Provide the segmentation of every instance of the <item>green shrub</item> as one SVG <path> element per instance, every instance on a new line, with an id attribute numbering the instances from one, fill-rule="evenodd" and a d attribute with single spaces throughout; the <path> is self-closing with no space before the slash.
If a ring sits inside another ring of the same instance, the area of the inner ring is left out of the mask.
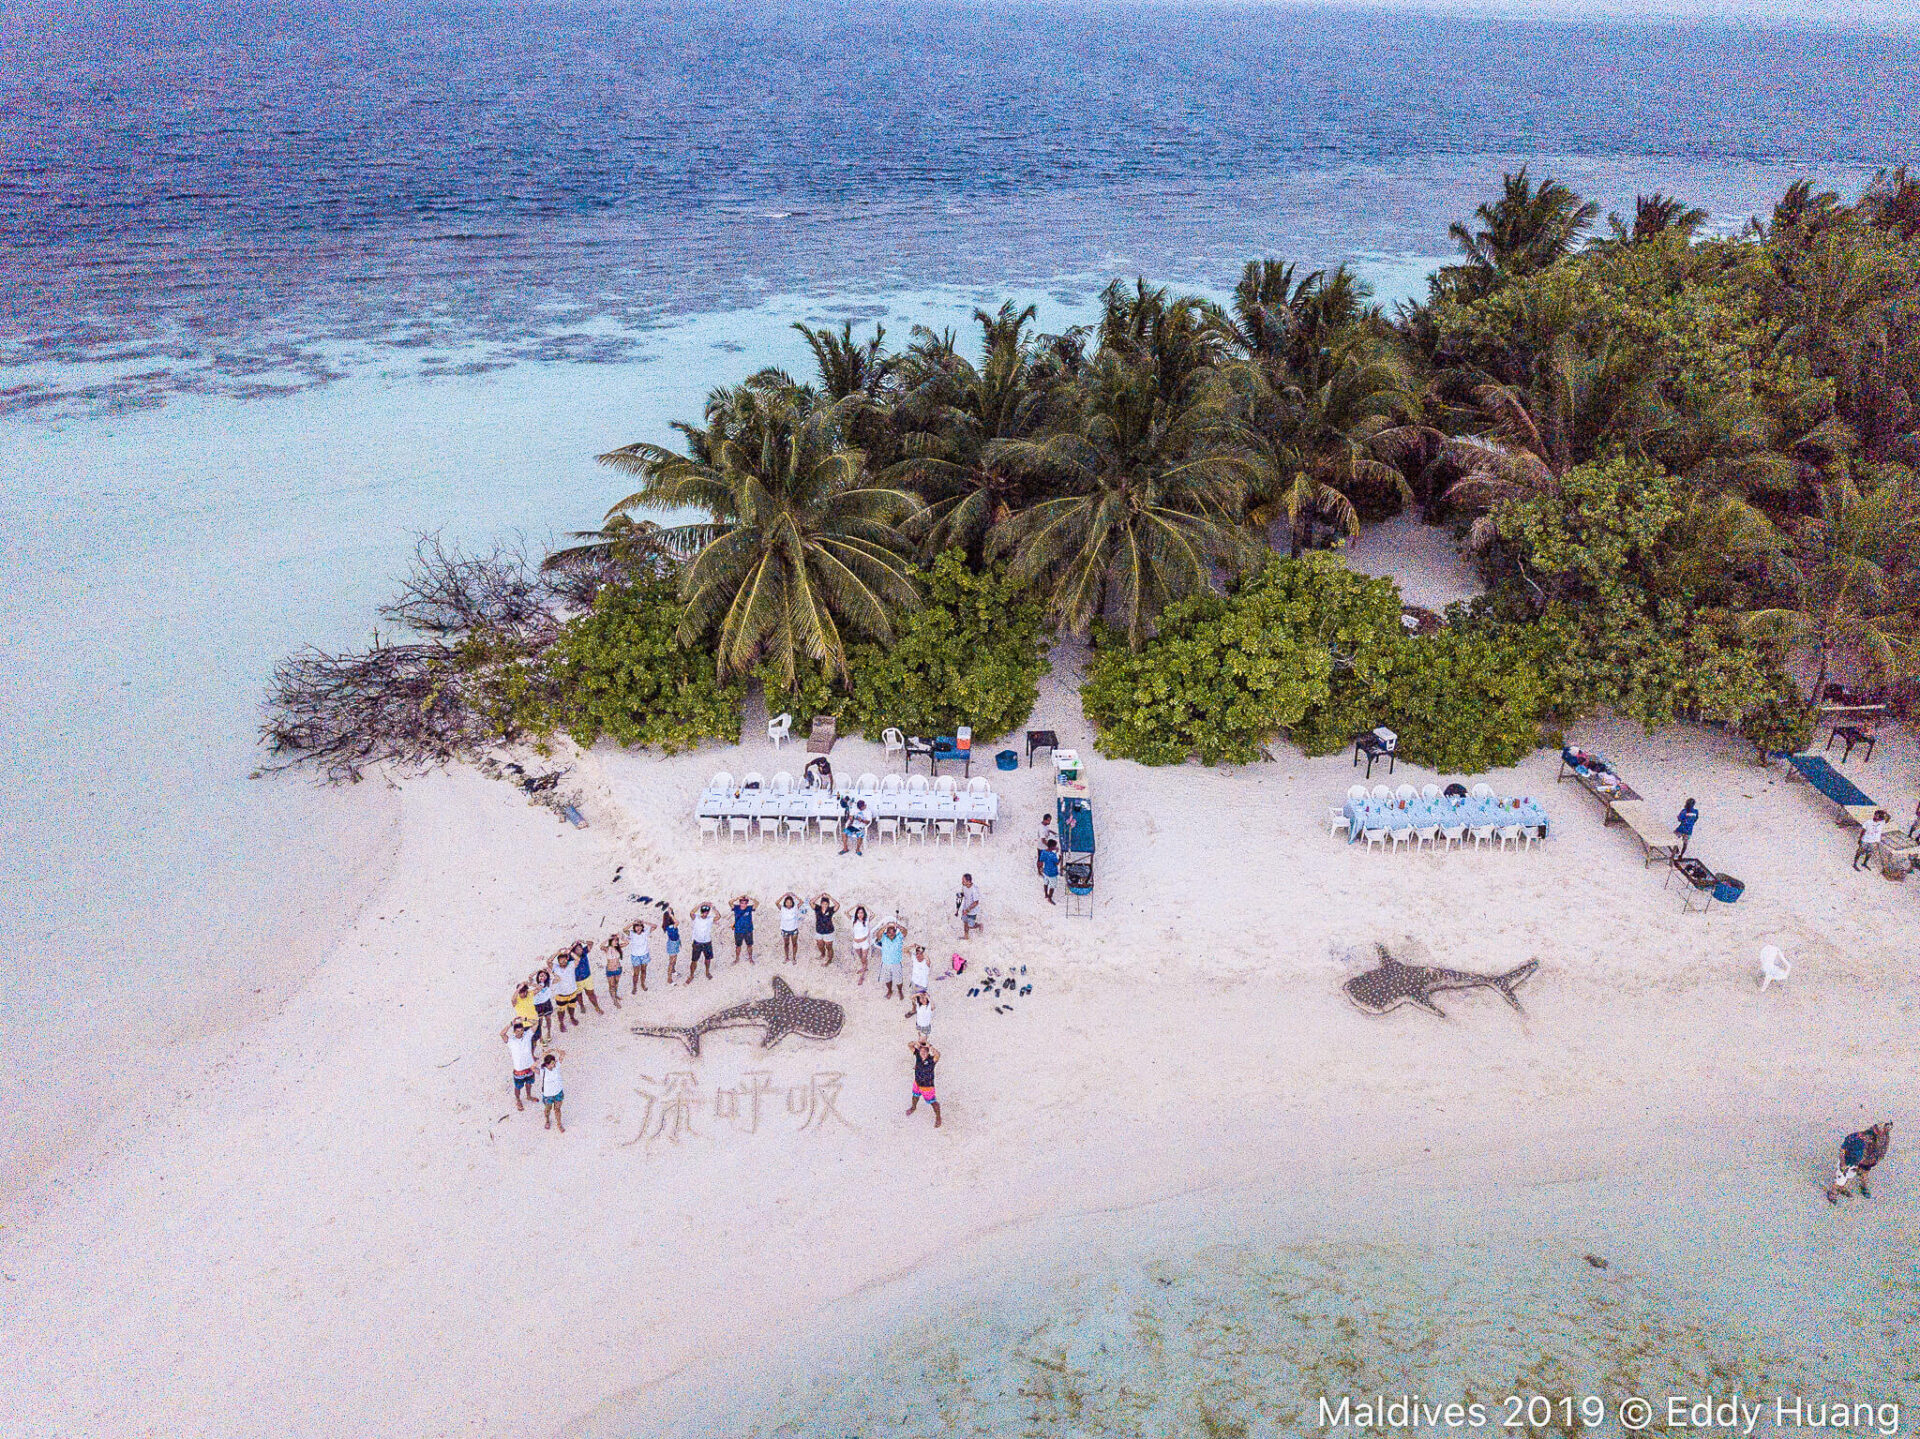
<path id="1" fill-rule="evenodd" d="M 711 655 L 681 647 L 674 638 L 683 610 L 671 580 L 651 579 L 601 590 L 591 610 L 567 621 L 562 637 L 512 686 L 516 720 L 537 736 L 564 730 L 580 744 L 591 745 L 603 736 L 623 745 L 655 746 L 672 753 L 711 739 L 731 742 L 738 739 L 744 686 L 718 683 Z"/>

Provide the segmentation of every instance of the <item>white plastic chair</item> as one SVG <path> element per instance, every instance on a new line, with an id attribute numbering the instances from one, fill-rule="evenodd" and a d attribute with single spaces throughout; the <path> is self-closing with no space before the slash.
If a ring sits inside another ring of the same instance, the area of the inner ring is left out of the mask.
<path id="1" fill-rule="evenodd" d="M 729 817 L 729 836 L 733 839 L 750 838 L 753 822 L 751 817 L 741 814 L 736 814 Z"/>
<path id="2" fill-rule="evenodd" d="M 955 795 L 957 790 L 956 782 L 952 776 L 941 776 L 934 781 L 933 789 L 937 795 L 951 797 Z"/>
<path id="3" fill-rule="evenodd" d="M 1521 828 L 1516 825 L 1507 825 L 1499 827 L 1500 847 L 1504 852 L 1510 845 L 1518 846 L 1521 842 L 1522 836 Z"/>
<path id="4" fill-rule="evenodd" d="M 759 789 L 765 786 L 764 776 L 759 771 L 752 771 L 743 775 L 741 782 L 742 789 Z"/>
<path id="5" fill-rule="evenodd" d="M 975 776 L 968 781 L 967 790 L 970 795 L 985 795 L 991 792 L 990 781 L 984 776 Z"/>
<path id="6" fill-rule="evenodd" d="M 1368 797 L 1368 791 L 1366 786 L 1362 784 L 1355 784 L 1350 786 L 1347 792 L 1347 798 L 1352 801 L 1365 801 Z"/>
<path id="7" fill-rule="evenodd" d="M 1385 784 L 1375 785 L 1371 793 L 1371 798 L 1376 801 L 1385 802 L 1391 802 L 1394 798 L 1393 791 Z"/>
<path id="8" fill-rule="evenodd" d="M 1544 836 L 1541 825 L 1523 825 L 1521 829 L 1525 849 L 1529 850 L 1537 844 L 1544 843 Z"/>
<path id="9" fill-rule="evenodd" d="M 859 777 L 855 787 L 855 794 L 859 796 L 870 797 L 876 796 L 878 792 L 878 780 L 872 772 L 864 772 Z"/>
<path id="10" fill-rule="evenodd" d="M 777 837 L 781 827 L 783 815 L 777 806 L 766 806 L 762 810 L 757 819 L 760 837 L 764 839 Z"/>
<path id="11" fill-rule="evenodd" d="M 876 822 L 875 829 L 876 836 L 892 840 L 898 840 L 899 820 L 897 816 L 888 815 L 879 817 Z"/>
<path id="12" fill-rule="evenodd" d="M 1437 826 L 1416 827 L 1416 849 L 1423 843 L 1430 849 L 1436 848 L 1439 830 Z"/>
<path id="13" fill-rule="evenodd" d="M 1494 793 L 1490 785 L 1483 781 L 1472 786 L 1470 793 L 1473 798 L 1480 799 L 1489 799 L 1494 797 Z"/>
<path id="14" fill-rule="evenodd" d="M 817 819 L 817 838 L 823 842 L 839 837 L 843 821 L 840 813 L 821 814 Z"/>
<path id="15" fill-rule="evenodd" d="M 908 777 L 906 783 L 906 793 L 911 794 L 924 794 L 930 789 L 927 776 L 916 774 Z"/>
<path id="16" fill-rule="evenodd" d="M 1462 847 L 1464 842 L 1465 828 L 1462 824 L 1461 825 L 1443 826 L 1441 832 L 1448 848 Z"/>
<path id="17" fill-rule="evenodd" d="M 805 838 L 813 824 L 813 816 L 809 808 L 803 805 L 796 805 L 788 808 L 784 816 L 783 827 L 787 842 L 791 843 L 796 837 Z"/>
<path id="18" fill-rule="evenodd" d="M 1414 831 L 1409 827 L 1393 828 L 1390 832 L 1394 847 L 1396 851 L 1404 846 L 1410 846 L 1414 837 Z"/>
<path id="19" fill-rule="evenodd" d="M 924 844 L 929 821 L 925 815 L 909 815 L 904 819 L 904 824 L 909 837 Z"/>
<path id="20" fill-rule="evenodd" d="M 967 819 L 965 823 L 966 842 L 970 845 L 977 842 L 983 844 L 988 832 L 988 826 L 986 820 L 974 819 Z"/>
<path id="21" fill-rule="evenodd" d="M 888 727 L 883 730 L 884 755 L 889 761 L 892 754 L 896 752 L 905 753 L 905 739 L 901 730 L 895 727 Z"/>
<path id="22" fill-rule="evenodd" d="M 1469 831 L 1477 849 L 1483 846 L 1489 846 L 1493 843 L 1494 826 L 1490 825 L 1472 826 Z"/>
<path id="23" fill-rule="evenodd" d="M 1418 791 L 1411 783 L 1401 783 L 1395 791 L 1394 798 L 1398 801 L 1410 803 L 1418 797 Z"/>
<path id="24" fill-rule="evenodd" d="M 702 838 L 713 838 L 717 840 L 719 836 L 721 821 L 718 816 L 699 816 L 699 822 Z"/>
<path id="25" fill-rule="evenodd" d="M 934 820 L 934 827 L 938 838 L 943 839 L 949 843 L 953 843 L 959 823 L 958 819 L 944 817 Z"/>
<path id="26" fill-rule="evenodd" d="M 1421 790 L 1421 797 L 1430 802 L 1439 798 L 1440 790 L 1436 783 L 1426 783 Z"/>
<path id="27" fill-rule="evenodd" d="M 1341 810 L 1330 809 L 1328 813 L 1330 830 L 1330 836 L 1344 833 L 1351 841 L 1351 819 Z"/>
<path id="28" fill-rule="evenodd" d="M 879 793 L 883 795 L 896 795 L 902 791 L 904 782 L 901 776 L 897 774 L 889 773 L 880 780 Z"/>
<path id="29" fill-rule="evenodd" d="M 715 793 L 721 793 L 730 792 L 733 786 L 732 775 L 728 772 L 723 771 L 716 773 L 710 781 L 708 787 L 708 792 Z"/>
<path id="30" fill-rule="evenodd" d="M 767 731 L 769 741 L 778 747 L 790 738 L 792 723 L 792 714 L 783 713 L 768 720 Z"/>
<path id="31" fill-rule="evenodd" d="M 1789 979 L 1793 966 L 1777 946 L 1767 945 L 1762 948 L 1760 957 L 1762 972 L 1760 989 L 1763 993 L 1774 983 L 1784 983 Z"/>
<path id="32" fill-rule="evenodd" d="M 1369 849 L 1377 846 L 1384 847 L 1388 837 L 1387 830 L 1369 828 L 1364 830 L 1364 836 Z"/>
<path id="33" fill-rule="evenodd" d="M 792 793 L 794 784 L 792 773 L 783 770 L 775 773 L 772 780 L 771 789 L 773 794 L 785 796 Z"/>

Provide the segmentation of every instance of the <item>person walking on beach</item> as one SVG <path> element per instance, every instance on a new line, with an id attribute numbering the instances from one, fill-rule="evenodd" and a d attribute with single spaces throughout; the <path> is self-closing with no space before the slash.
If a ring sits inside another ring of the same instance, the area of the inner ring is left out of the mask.
<path id="1" fill-rule="evenodd" d="M 1870 868 L 1876 850 L 1890 821 L 1890 815 L 1884 809 L 1876 809 L 1869 820 L 1863 823 L 1852 865 L 1854 871 Z"/>
<path id="2" fill-rule="evenodd" d="M 750 895 L 742 894 L 733 900 L 730 907 L 733 919 L 734 964 L 739 964 L 743 954 L 749 965 L 753 964 L 754 933 L 753 922 L 755 903 Z"/>
<path id="3" fill-rule="evenodd" d="M 1052 839 L 1048 839 L 1040 855 L 1040 872 L 1042 879 L 1044 896 L 1049 904 L 1056 904 L 1056 888 L 1060 872 L 1060 858 L 1056 842 Z"/>
<path id="4" fill-rule="evenodd" d="M 693 982 L 704 958 L 707 978 L 712 979 L 711 969 L 713 954 L 713 927 L 716 911 L 710 902 L 702 902 L 693 912 L 691 920 L 692 947 L 687 985 Z"/>
<path id="5" fill-rule="evenodd" d="M 982 929 L 981 896 L 971 873 L 963 875 L 962 887 L 957 896 L 956 911 L 962 923 L 963 928 L 962 939 L 970 938 L 974 932 Z"/>
<path id="6" fill-rule="evenodd" d="M 923 1035 L 910 1042 L 909 1049 L 913 1056 L 914 1074 L 910 1104 L 906 1112 L 910 1117 L 924 1099 L 933 1115 L 936 1129 L 942 1125 L 942 1116 L 935 1083 L 935 1068 L 941 1056 Z"/>
<path id="7" fill-rule="evenodd" d="M 576 983 L 583 998 L 590 1003 L 597 1016 L 605 1014 L 598 1002 L 592 973 L 591 960 L 593 946 L 591 941 L 580 940 L 573 947 Z"/>
<path id="8" fill-rule="evenodd" d="M 885 987 L 884 999 L 906 998 L 905 986 L 902 980 L 902 961 L 906 928 L 897 918 L 882 925 L 877 936 L 881 959 L 880 976 Z"/>
<path id="9" fill-rule="evenodd" d="M 911 992 L 917 995 L 927 995 L 930 989 L 931 972 L 924 945 L 916 945 L 913 950 L 913 960 L 910 974 Z"/>
<path id="10" fill-rule="evenodd" d="M 863 854 L 864 835 L 868 826 L 869 814 L 867 803 L 864 799 L 856 799 L 849 808 L 844 821 L 840 854 L 846 856 L 850 840 L 856 856 Z"/>
<path id="11" fill-rule="evenodd" d="M 1694 798 L 1688 797 L 1677 817 L 1674 833 L 1680 840 L 1679 855 L 1685 857 L 1689 843 L 1699 816 L 1699 811 Z"/>
<path id="12" fill-rule="evenodd" d="M 620 982 L 624 972 L 624 950 L 626 941 L 624 931 L 615 930 L 603 943 L 603 969 L 609 983 L 610 997 L 616 1008 L 621 1007 Z"/>
<path id="13" fill-rule="evenodd" d="M 793 892 L 788 892 L 780 899 L 778 906 L 784 963 L 796 963 L 798 940 L 801 918 L 800 900 Z"/>
<path id="14" fill-rule="evenodd" d="M 523 1091 L 531 1097 L 536 1076 L 536 1063 L 533 1052 L 533 1036 L 523 1021 L 517 1018 L 500 1033 L 502 1038 L 509 1048 L 514 1100 L 517 1111 L 524 1111 Z"/>
<path id="15" fill-rule="evenodd" d="M 681 949 L 681 936 L 672 908 L 663 902 L 661 906 L 662 914 L 660 929 L 664 936 L 667 961 L 667 984 L 674 984 L 677 967 L 677 962 Z"/>
<path id="16" fill-rule="evenodd" d="M 564 1088 L 558 1063 L 567 1053 L 563 1050 L 553 1050 L 547 1054 L 542 1063 L 541 1072 L 541 1097 L 546 1129 L 557 1127 L 560 1133 L 565 1133 L 562 1111 Z"/>
<path id="17" fill-rule="evenodd" d="M 914 993 L 913 1004 L 906 1016 L 914 1021 L 919 1039 L 929 1039 L 933 1022 L 934 1010 L 930 995 L 924 991 Z"/>
<path id="18" fill-rule="evenodd" d="M 1843 1194 L 1850 1196 L 1852 1188 L 1857 1182 L 1861 1197 L 1872 1197 L 1867 1182 L 1869 1173 L 1885 1156 L 1890 1146 L 1892 1121 L 1884 1121 L 1866 1130 L 1849 1134 L 1842 1142 L 1840 1163 L 1833 1181 L 1826 1190 L 1826 1199 L 1835 1205 Z"/>
<path id="19" fill-rule="evenodd" d="M 826 892 L 822 892 L 811 902 L 816 932 L 816 953 L 824 965 L 830 966 L 834 960 L 835 937 L 834 918 L 838 910 L 837 902 Z"/>
<path id="20" fill-rule="evenodd" d="M 863 984 L 868 972 L 872 938 L 868 912 L 863 905 L 855 907 L 850 926 L 850 941 L 853 954 L 859 964 L 858 984 Z"/>
<path id="21" fill-rule="evenodd" d="M 563 950 L 552 963 L 549 971 L 552 976 L 554 1005 L 558 1022 L 557 1027 L 562 1034 L 567 1029 L 570 1021 L 575 1028 L 581 1026 L 582 1018 L 578 1011 L 580 994 L 571 955 Z"/>
<path id="22" fill-rule="evenodd" d="M 541 1037 L 544 1042 L 551 1043 L 555 1005 L 550 971 L 542 967 L 534 976 L 535 987 L 533 997 L 535 1008 L 541 1027 Z"/>

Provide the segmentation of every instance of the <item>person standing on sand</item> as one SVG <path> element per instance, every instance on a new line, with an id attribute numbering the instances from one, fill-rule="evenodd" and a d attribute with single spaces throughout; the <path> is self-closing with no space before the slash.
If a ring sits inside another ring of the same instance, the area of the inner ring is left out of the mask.
<path id="1" fill-rule="evenodd" d="M 1869 1173 L 1885 1156 L 1890 1146 L 1892 1121 L 1884 1121 L 1866 1130 L 1850 1134 L 1844 1139 L 1841 1148 L 1841 1161 L 1833 1181 L 1825 1191 L 1829 1204 L 1836 1204 L 1843 1194 L 1849 1195 L 1856 1181 L 1862 1197 L 1872 1197 L 1867 1182 Z"/>
<path id="2" fill-rule="evenodd" d="M 754 933 L 753 916 L 756 907 L 751 895 L 743 894 L 736 897 L 730 905 L 733 921 L 734 957 L 732 963 L 739 964 L 743 953 L 747 963 L 753 964 Z"/>
<path id="3" fill-rule="evenodd" d="M 522 1092 L 532 1096 L 536 1073 L 536 1063 L 533 1053 L 533 1037 L 523 1021 L 517 1018 L 501 1032 L 502 1039 L 509 1046 L 514 1100 L 517 1111 L 523 1111 Z"/>
<path id="4" fill-rule="evenodd" d="M 681 939 L 677 921 L 670 906 L 662 903 L 660 907 L 662 911 L 661 930 L 664 936 L 667 961 L 667 984 L 674 984 L 678 958 L 681 948 Z"/>
<path id="5" fill-rule="evenodd" d="M 801 918 L 800 900 L 794 893 L 789 892 L 780 899 L 778 906 L 784 963 L 796 963 L 798 940 Z"/>
<path id="6" fill-rule="evenodd" d="M 934 1117 L 935 1127 L 941 1127 L 942 1117 L 935 1082 L 935 1068 L 941 1056 L 922 1035 L 910 1042 L 909 1047 L 914 1063 L 914 1076 L 911 1099 L 906 1115 L 912 1115 L 922 1100 L 926 1102 Z"/>
<path id="7" fill-rule="evenodd" d="M 982 929 L 981 896 L 971 873 L 963 875 L 962 888 L 957 896 L 956 911 L 963 925 L 963 940 L 971 937 L 974 932 Z"/>
<path id="8" fill-rule="evenodd" d="M 914 995 L 913 1004 L 905 1016 L 914 1021 L 919 1039 L 929 1039 L 935 1013 L 929 993 L 923 991 L 917 991 Z"/>
<path id="9" fill-rule="evenodd" d="M 578 1011 L 580 996 L 571 956 L 563 950 L 550 965 L 553 985 L 553 1000 L 558 1021 L 557 1028 L 563 1034 L 570 1022 L 577 1028 L 583 1021 Z"/>
<path id="10" fill-rule="evenodd" d="M 531 1036 L 538 1038 L 541 1025 L 540 1017 L 533 998 L 533 981 L 530 979 L 519 984 L 515 989 L 513 1003 L 515 1017 L 524 1025 Z"/>
<path id="11" fill-rule="evenodd" d="M 842 844 L 839 853 L 845 856 L 848 852 L 848 841 L 852 842 L 855 856 L 863 855 L 864 835 L 868 826 L 869 818 L 868 806 L 864 799 L 856 799 L 847 813 L 842 830 Z"/>
<path id="12" fill-rule="evenodd" d="M 838 910 L 837 902 L 825 891 L 811 901 L 816 933 L 816 952 L 824 966 L 830 966 L 834 960 L 835 937 L 834 918 Z"/>
<path id="13" fill-rule="evenodd" d="M 635 919 L 630 927 L 636 937 L 633 948 L 634 968 L 629 994 L 647 989 L 647 972 L 650 961 L 659 958 L 664 952 L 664 937 L 658 927 L 650 925 L 644 918 Z"/>
<path id="14" fill-rule="evenodd" d="M 603 969 L 609 983 L 610 997 L 616 1008 L 621 1007 L 620 982 L 624 972 L 624 957 L 625 933 L 617 930 L 603 942 Z"/>
<path id="15" fill-rule="evenodd" d="M 564 1089 L 558 1061 L 565 1057 L 566 1050 L 553 1050 L 543 1060 L 541 1071 L 541 1096 L 546 1128 L 558 1128 L 561 1133 L 565 1132 L 562 1111 Z"/>
<path id="16" fill-rule="evenodd" d="M 693 982 L 704 958 L 706 967 L 706 978 L 712 979 L 711 969 L 713 956 L 713 927 L 716 911 L 710 902 L 702 902 L 693 912 L 691 920 L 692 947 L 687 985 Z"/>
<path id="17" fill-rule="evenodd" d="M 1053 839 L 1048 839 L 1040 855 L 1040 871 L 1043 883 L 1043 892 L 1048 904 L 1056 904 L 1056 887 L 1060 871 L 1060 858 L 1056 843 Z"/>
<path id="18" fill-rule="evenodd" d="M 1057 846 L 1056 832 L 1054 828 L 1052 814 L 1042 814 L 1036 839 L 1036 874 L 1044 874 L 1044 854 L 1050 845 Z"/>
<path id="19" fill-rule="evenodd" d="M 905 986 L 902 980 L 902 960 L 906 928 L 899 920 L 890 920 L 881 926 L 877 937 L 881 958 L 880 975 L 885 987 L 884 999 L 906 998 Z"/>
<path id="20" fill-rule="evenodd" d="M 924 945 L 916 945 L 913 950 L 913 962 L 911 968 L 911 992 L 917 995 L 927 995 L 930 989 L 931 972 Z"/>
<path id="21" fill-rule="evenodd" d="M 598 1002 L 592 973 L 591 960 L 593 946 L 591 941 L 580 940 L 573 947 L 575 962 L 575 977 L 578 988 L 586 1001 L 590 1002 L 596 1015 L 605 1014 Z"/>
<path id="22" fill-rule="evenodd" d="M 1680 857 L 1685 857 L 1696 824 L 1699 817 L 1699 811 L 1694 798 L 1690 797 L 1685 800 L 1682 810 L 1677 814 L 1674 834 L 1680 839 L 1679 852 Z"/>
<path id="23" fill-rule="evenodd" d="M 1857 872 L 1870 866 L 1878 846 L 1890 821 L 1890 816 L 1887 811 L 1877 809 L 1867 821 L 1863 823 L 1852 865 L 1853 870 Z"/>
<path id="24" fill-rule="evenodd" d="M 550 971 L 542 967 L 534 976 L 535 991 L 533 996 L 535 1008 L 541 1024 L 543 1042 L 551 1044 L 554 1010 L 554 998 Z"/>
<path id="25" fill-rule="evenodd" d="M 855 907 L 850 925 L 850 941 L 853 954 L 859 964 L 858 984 L 863 984 L 868 972 L 871 943 L 871 931 L 868 913 L 864 905 Z"/>

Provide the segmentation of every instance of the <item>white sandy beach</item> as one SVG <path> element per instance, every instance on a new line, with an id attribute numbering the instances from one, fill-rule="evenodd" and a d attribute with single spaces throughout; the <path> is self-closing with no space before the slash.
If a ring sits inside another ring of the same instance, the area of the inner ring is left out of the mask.
<path id="1" fill-rule="evenodd" d="M 1053 1234 L 1062 1222 L 1167 1200 L 1271 1194 L 1299 1233 L 1335 1236 L 1369 1213 L 1400 1243 L 1486 1222 L 1569 1225 L 1564 1185 L 1595 1196 L 1577 1232 L 1613 1236 L 1615 1262 L 1658 1270 L 1663 1249 L 1752 1253 L 1762 1271 L 1745 1324 L 1791 1353 L 1842 1332 L 1856 1350 L 1912 1348 L 1911 1328 L 1879 1329 L 1914 1306 L 1907 1264 L 1920 1217 L 1900 1138 L 1870 1200 L 1834 1214 L 1819 1195 L 1839 1135 L 1871 1119 L 1913 1114 L 1917 1083 L 1909 953 L 1916 889 L 1847 870 L 1852 843 L 1820 799 L 1715 733 L 1591 727 L 1574 738 L 1609 755 L 1656 807 L 1701 802 L 1695 850 L 1748 884 L 1739 905 L 1693 916 L 1544 750 L 1492 783 L 1549 805 L 1553 838 L 1532 854 L 1379 855 L 1328 837 L 1325 814 L 1356 776 L 1344 756 L 1217 770 L 1092 761 L 1100 839 L 1097 908 L 1089 921 L 1042 904 L 1028 840 L 1045 798 L 1044 769 L 1004 776 L 1001 832 L 983 848 L 884 846 L 845 859 L 818 845 L 700 843 L 690 814 L 712 770 L 799 768 L 805 752 L 753 743 L 672 758 L 597 752 L 579 765 L 591 828 L 577 832 L 470 771 L 406 782 L 391 875 L 307 982 L 244 1041 L 208 1044 L 199 1080 L 134 1135 L 76 1154 L 0 1231 L 9 1435 L 467 1435 L 692 1432 L 748 1354 L 760 1379 L 801 1346 L 835 1355 L 865 1303 L 927 1309 L 963 1289 L 928 1275 L 1035 1271 L 1022 1235 Z M 723 936 L 713 983 L 645 994 L 565 1037 L 569 1132 L 512 1111 L 501 1028 L 510 984 L 563 940 L 604 934 L 642 892 L 690 906 L 748 890 L 767 902 L 789 887 L 903 915 L 936 956 L 1027 968 L 1035 991 L 1003 1015 L 953 981 L 935 985 L 945 1128 L 906 1115 L 908 1022 L 848 965 L 782 967 L 766 909 L 758 965 L 734 968 Z M 1359 1014 L 1339 993 L 1352 947 L 1412 940 L 1436 963 L 1491 973 L 1539 957 L 1519 1016 L 1486 992 L 1442 997 L 1448 1016 Z M 627 1025 L 686 1021 L 761 992 L 775 973 L 848 1006 L 840 1038 L 758 1051 L 748 1030 L 714 1037 L 699 1061 Z M 1913 737 L 1894 731 L 1858 777 L 1903 818 L 1915 802 Z M 984 939 L 959 946 L 951 903 L 963 867 L 980 877 L 989 917 Z M 1092 751 L 1066 676 L 1055 675 L 1035 716 Z M 691 1074 L 701 1104 L 677 1139 L 664 1098 L 675 1073 Z M 1759 994 L 1757 951 L 1778 942 L 1797 966 L 1787 987 Z M 715 1117 L 716 1090 L 750 1092 L 765 1074 L 763 1112 Z M 879 749 L 854 738 L 833 752 L 838 771 L 881 770 Z M 678 1374 L 675 1421 L 655 1416 L 656 1387 Z"/>

